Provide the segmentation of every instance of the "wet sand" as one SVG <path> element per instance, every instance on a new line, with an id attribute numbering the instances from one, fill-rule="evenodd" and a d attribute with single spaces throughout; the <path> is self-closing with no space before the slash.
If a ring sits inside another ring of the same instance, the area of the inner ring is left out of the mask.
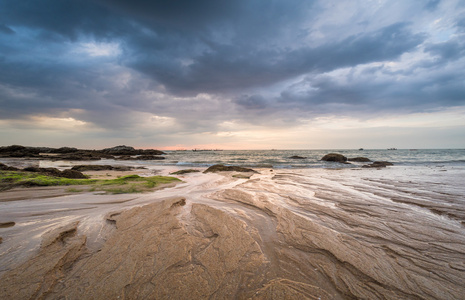
<path id="1" fill-rule="evenodd" d="M 461 299 L 465 293 L 465 189 L 461 181 L 463 170 L 442 170 L 431 168 L 393 168 L 381 170 L 330 170 L 318 169 L 296 170 L 262 170 L 248 179 L 233 177 L 231 173 L 211 174 L 194 173 L 178 176 L 184 183 L 148 194 L 96 195 L 91 193 L 32 198 L 24 197 L 20 200 L 0 202 L 0 223 L 15 225 L 0 227 L 0 299 L 312 299 Z M 161 170 L 159 175 L 166 175 L 170 170 Z"/>

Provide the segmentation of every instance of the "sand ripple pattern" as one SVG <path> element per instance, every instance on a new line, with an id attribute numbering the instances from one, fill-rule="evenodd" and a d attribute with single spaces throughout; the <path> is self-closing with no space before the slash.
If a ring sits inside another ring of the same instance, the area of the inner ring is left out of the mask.
<path id="1" fill-rule="evenodd" d="M 187 185 L 151 194 L 150 205 L 120 208 L 113 202 L 111 214 L 107 209 L 101 217 L 102 242 L 90 248 L 88 236 L 94 236 L 83 218 L 53 229 L 42 236 L 40 247 L 33 256 L 3 274 L 0 286 L 0 298 L 5 299 L 314 299 L 463 299 L 465 292 L 465 219 L 464 188 L 458 185 L 433 176 L 398 180 L 395 171 L 357 170 L 323 170 L 279 171 L 261 170 L 261 174 L 254 175 L 249 180 L 233 178 L 231 174 L 186 176 Z M 76 214 L 86 210 L 74 210 Z"/>

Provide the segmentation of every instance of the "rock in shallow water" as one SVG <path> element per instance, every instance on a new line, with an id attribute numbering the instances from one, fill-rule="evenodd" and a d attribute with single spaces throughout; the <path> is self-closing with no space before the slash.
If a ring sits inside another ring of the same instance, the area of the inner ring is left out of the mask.
<path id="1" fill-rule="evenodd" d="M 393 166 L 393 163 L 392 163 L 385 161 L 376 161 L 371 164 L 362 166 L 364 168 L 384 168 L 388 166 Z"/>
<path id="2" fill-rule="evenodd" d="M 353 158 L 348 158 L 348 161 L 359 162 L 370 162 L 372 161 L 368 158 L 364 157 L 357 157 Z"/>
<path id="3" fill-rule="evenodd" d="M 215 172 L 229 171 L 240 172 L 251 172 L 256 173 L 258 172 L 252 169 L 236 166 L 227 166 L 221 165 L 217 164 L 219 165 L 214 165 L 208 168 L 204 172 L 204 173 Z"/>
<path id="4" fill-rule="evenodd" d="M 125 171 L 130 171 L 134 169 L 134 167 L 128 166 L 121 166 L 103 165 L 76 165 L 71 168 L 71 170 L 81 171 L 79 172 L 88 171 L 99 171 L 106 170 Z"/>
<path id="5" fill-rule="evenodd" d="M 341 162 L 345 162 L 347 161 L 347 157 L 344 156 L 344 155 L 336 153 L 329 153 L 322 157 L 324 158 L 320 159 L 324 161 Z"/>

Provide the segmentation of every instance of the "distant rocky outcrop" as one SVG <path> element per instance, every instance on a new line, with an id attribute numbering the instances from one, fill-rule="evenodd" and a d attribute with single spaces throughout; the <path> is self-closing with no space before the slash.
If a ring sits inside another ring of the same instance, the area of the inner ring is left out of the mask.
<path id="1" fill-rule="evenodd" d="M 0 163 L 0 170 L 9 171 L 18 171 L 19 169 L 15 167 L 4 165 L 6 164 Z"/>
<path id="2" fill-rule="evenodd" d="M 163 152 L 158 150 L 150 149 L 142 150 L 144 149 L 136 149 L 134 148 L 129 146 L 121 145 L 122 146 L 111 147 L 113 148 L 108 148 L 98 151 L 99 152 L 112 155 L 128 155 L 132 156 L 137 155 L 161 155 L 166 154 Z"/>
<path id="3" fill-rule="evenodd" d="M 37 148 L 27 147 L 19 145 L 10 145 L 12 146 L 0 147 L 0 157 L 35 157 L 39 156 L 40 151 Z"/>
<path id="4" fill-rule="evenodd" d="M 0 163 L 0 170 L 9 171 L 19 171 L 39 173 L 45 175 L 49 176 L 58 177 L 77 179 L 83 179 L 87 178 L 85 175 L 78 171 L 77 170 L 69 169 L 61 171 L 55 168 L 42 168 L 30 166 L 23 169 L 16 168 L 14 167 L 8 166 L 2 163 Z"/>
<path id="5" fill-rule="evenodd" d="M 217 172 L 226 171 L 245 172 L 249 172 L 258 173 L 258 172 L 252 169 L 236 166 L 226 166 L 219 164 L 218 165 L 214 165 L 210 167 L 202 173 Z"/>
<path id="6" fill-rule="evenodd" d="M 89 150 L 66 147 L 57 148 L 39 147 L 27 147 L 19 145 L 12 145 L 10 146 L 0 147 L 0 157 L 27 158 L 32 158 L 52 160 L 89 160 L 112 159 L 122 159 L 133 160 L 134 156 L 138 156 L 137 159 L 150 160 L 163 159 L 160 155 L 166 154 L 160 150 L 150 149 L 135 149 L 132 147 L 123 145 L 110 148 L 106 148 L 101 150 Z"/>
<path id="7" fill-rule="evenodd" d="M 176 171 L 169 174 L 176 175 L 181 175 L 191 173 L 200 172 L 199 170 L 193 169 L 185 169 L 177 171 Z"/>
<path id="8" fill-rule="evenodd" d="M 288 158 L 290 159 L 305 159 L 308 157 L 304 157 L 295 155 L 290 157 Z"/>
<path id="9" fill-rule="evenodd" d="M 102 165 L 76 165 L 71 168 L 71 170 L 74 170 L 82 172 L 87 171 L 107 171 L 105 170 L 122 171 L 130 171 L 136 168 L 129 166 L 122 166 Z"/>
<path id="10" fill-rule="evenodd" d="M 364 157 L 357 157 L 353 158 L 348 158 L 348 161 L 359 162 L 370 162 L 372 161 L 368 158 Z"/>
<path id="11" fill-rule="evenodd" d="M 323 161 L 339 162 L 342 163 L 347 162 L 347 157 L 344 156 L 344 155 L 336 153 L 330 153 L 328 154 L 327 154 L 320 159 Z"/>
<path id="12" fill-rule="evenodd" d="M 5 153 L 14 152 L 23 151 L 27 148 L 25 146 L 17 145 L 10 145 L 12 146 L 8 146 L 0 147 L 0 153 Z"/>
<path id="13" fill-rule="evenodd" d="M 385 161 L 376 161 L 371 164 L 365 165 L 361 167 L 366 168 L 384 168 L 388 166 L 393 166 L 393 163 Z"/>
<path id="14" fill-rule="evenodd" d="M 49 176 L 58 177 L 68 178 L 73 179 L 84 179 L 88 178 L 85 175 L 78 171 L 69 169 L 61 171 L 55 168 L 45 168 L 31 167 L 27 167 L 23 169 L 22 170 L 22 171 L 38 173 Z"/>
<path id="15" fill-rule="evenodd" d="M 43 158 L 53 160 L 75 160 L 79 161 L 92 160 L 111 159 L 114 157 L 113 156 L 91 151 L 80 150 L 80 151 L 55 156 L 51 156 L 41 157 Z"/>
<path id="16" fill-rule="evenodd" d="M 136 156 L 135 159 L 140 160 L 161 160 L 166 158 L 162 156 L 150 155 L 138 155 L 140 156 Z"/>
<path id="17" fill-rule="evenodd" d="M 76 148 L 66 147 L 62 147 L 60 148 L 52 150 L 55 151 L 52 153 L 61 153 L 65 154 L 70 153 L 74 153 L 79 151 L 80 150 Z"/>
<path id="18" fill-rule="evenodd" d="M 102 150 L 100 150 L 100 152 L 109 154 L 114 155 L 131 155 L 135 153 L 136 149 L 130 146 L 120 145 L 121 146 L 117 146 L 110 148 L 106 148 Z"/>

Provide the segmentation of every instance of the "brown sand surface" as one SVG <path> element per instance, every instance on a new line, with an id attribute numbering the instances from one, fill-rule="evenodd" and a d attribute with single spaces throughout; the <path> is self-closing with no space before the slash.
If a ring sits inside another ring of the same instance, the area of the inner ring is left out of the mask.
<path id="1" fill-rule="evenodd" d="M 91 193 L 39 199 L 26 199 L 1 203 L 0 222 L 14 224 L 0 231 L 3 241 L 0 245 L 0 299 L 462 299 L 465 294 L 465 262 L 464 189 L 458 182 L 452 182 L 453 174 L 416 178 L 412 176 L 408 182 L 397 179 L 399 170 L 297 170 L 263 170 L 249 179 L 233 177 L 233 173 L 212 174 L 192 173 L 178 177 L 185 181 L 175 187 L 146 194 L 120 195 L 95 195 Z"/>
<path id="2" fill-rule="evenodd" d="M 24 200 L 29 200 L 45 198 L 58 197 L 75 194 L 75 192 L 70 192 L 70 186 L 47 186 L 43 187 L 20 187 L 0 192 L 0 202 Z M 141 169 L 140 170 L 124 171 L 115 171 L 111 170 L 101 171 L 87 171 L 83 173 L 93 179 L 113 179 L 129 175 L 152 176 L 156 175 L 159 172 Z M 86 190 L 88 186 L 83 185 L 81 186 L 76 186 L 75 189 Z"/>
<path id="3" fill-rule="evenodd" d="M 23 200 L 28 200 L 44 198 L 58 197 L 67 195 L 72 194 L 66 190 L 70 188 L 67 186 L 48 186 L 46 187 L 39 187 L 23 188 L 25 187 L 16 188 L 4 191 L 1 191 L 0 196 L 0 202 L 14 201 Z"/>

